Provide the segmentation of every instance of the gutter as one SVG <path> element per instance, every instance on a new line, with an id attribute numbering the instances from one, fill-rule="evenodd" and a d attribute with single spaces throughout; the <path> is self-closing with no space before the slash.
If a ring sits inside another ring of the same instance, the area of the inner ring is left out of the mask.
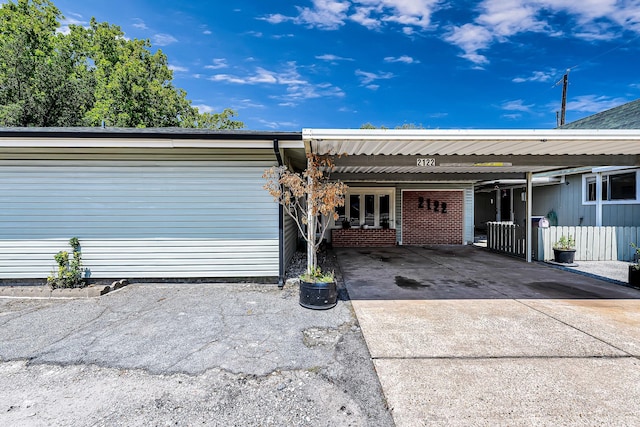
<path id="1" fill-rule="evenodd" d="M 279 246 L 279 264 L 278 287 L 283 290 L 285 282 L 285 272 L 284 229 L 284 207 L 280 204 L 278 204 L 278 224 L 279 232 L 278 230 Z M 273 143 L 273 150 L 279 167 L 283 166 L 283 162 L 279 147 L 279 143 L 278 139 L 274 138 Z"/>

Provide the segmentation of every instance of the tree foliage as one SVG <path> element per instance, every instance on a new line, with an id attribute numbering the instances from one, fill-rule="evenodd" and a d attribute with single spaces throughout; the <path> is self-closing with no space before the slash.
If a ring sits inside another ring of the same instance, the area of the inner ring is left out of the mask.
<path id="1" fill-rule="evenodd" d="M 405 123 L 403 124 L 395 127 L 394 129 L 398 129 L 399 130 L 404 129 L 408 130 L 409 129 L 419 129 L 421 130 L 426 128 L 421 124 L 409 123 Z M 382 130 L 389 129 L 383 125 L 377 127 L 369 122 L 368 122 L 361 125 L 360 129 L 384 129 Z"/>
<path id="2" fill-rule="evenodd" d="M 98 126 L 102 124 L 118 127 L 188 127 L 218 129 L 236 129 L 244 127 L 243 123 L 232 118 L 237 114 L 229 108 L 220 113 L 200 113 L 186 97 L 185 91 L 172 85 L 173 74 L 168 65 L 167 57 L 159 49 L 153 53 L 149 40 L 127 39 L 120 27 L 104 22 L 99 24 L 93 17 L 88 27 L 70 25 L 68 33 L 60 33 L 60 21 L 65 18 L 50 0 L 12 0 L 0 6 L 0 126 Z"/>
<path id="3" fill-rule="evenodd" d="M 289 170 L 286 166 L 274 167 L 266 170 L 263 177 L 267 181 L 264 187 L 274 199 L 278 203 L 282 205 L 286 213 L 294 219 L 301 234 L 307 242 L 307 275 L 316 276 L 318 272 L 316 254 L 326 234 L 330 221 L 320 221 L 318 234 L 316 223 L 318 215 L 328 218 L 339 219 L 335 208 L 344 206 L 346 193 L 348 188 L 343 182 L 330 180 L 330 174 L 334 168 L 334 163 L 331 156 L 321 156 L 314 154 L 307 154 L 307 169 L 300 173 Z"/>

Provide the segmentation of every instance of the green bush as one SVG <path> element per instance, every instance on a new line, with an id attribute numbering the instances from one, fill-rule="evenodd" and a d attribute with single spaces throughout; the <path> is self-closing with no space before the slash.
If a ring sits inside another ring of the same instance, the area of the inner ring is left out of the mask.
<path id="1" fill-rule="evenodd" d="M 58 268 L 53 270 L 51 275 L 47 278 L 47 282 L 53 289 L 58 288 L 77 288 L 87 286 L 84 277 L 84 272 L 82 264 L 82 258 L 79 240 L 75 237 L 69 239 L 69 244 L 73 249 L 71 261 L 67 251 L 59 251 L 54 257 Z"/>

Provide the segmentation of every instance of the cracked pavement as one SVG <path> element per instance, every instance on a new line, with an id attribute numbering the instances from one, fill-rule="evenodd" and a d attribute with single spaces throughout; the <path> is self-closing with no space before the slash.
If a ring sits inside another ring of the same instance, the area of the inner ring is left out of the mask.
<path id="1" fill-rule="evenodd" d="M 282 291 L 271 285 L 237 284 L 134 284 L 99 298 L 62 300 L 0 299 L 0 423 L 7 425 L 240 425 L 393 425 L 366 346 L 349 301 L 341 301 L 333 310 L 315 311 L 299 307 L 297 287 L 289 284 Z"/>

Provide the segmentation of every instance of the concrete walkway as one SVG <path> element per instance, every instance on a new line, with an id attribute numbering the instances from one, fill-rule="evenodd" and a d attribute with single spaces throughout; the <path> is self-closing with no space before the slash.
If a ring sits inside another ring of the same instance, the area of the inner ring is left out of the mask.
<path id="1" fill-rule="evenodd" d="M 336 250 L 348 291 L 397 426 L 447 425 L 474 426 L 640 425 L 640 291 L 538 264 L 530 264 L 468 246 L 436 246 Z"/>

